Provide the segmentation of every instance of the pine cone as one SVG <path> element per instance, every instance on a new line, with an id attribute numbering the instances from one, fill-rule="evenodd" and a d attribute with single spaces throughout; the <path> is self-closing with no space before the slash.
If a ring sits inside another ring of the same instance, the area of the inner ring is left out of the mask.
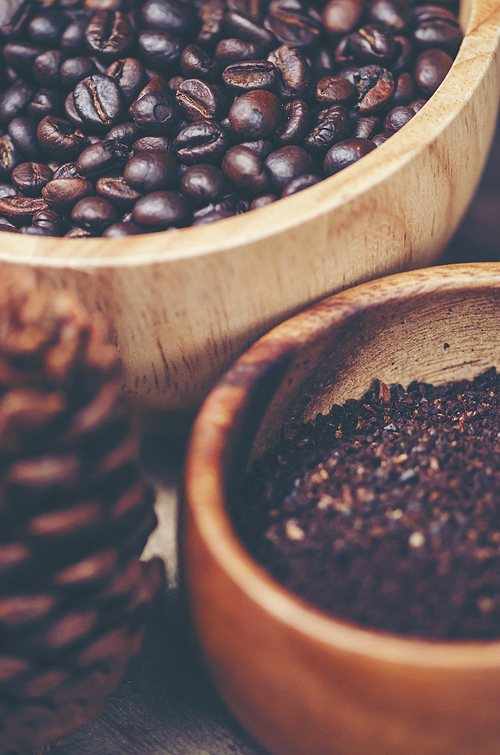
<path id="1" fill-rule="evenodd" d="M 156 524 L 152 492 L 141 479 L 137 466 L 138 438 L 121 391 L 120 366 L 116 351 L 106 340 L 103 320 L 90 316 L 69 294 L 41 289 L 27 271 L 5 267 L 0 269 L 0 755 L 23 755 L 66 736 L 100 710 L 122 676 L 129 658 L 139 647 L 148 608 L 161 583 L 158 561 L 145 565 L 138 561 L 147 539 Z"/>

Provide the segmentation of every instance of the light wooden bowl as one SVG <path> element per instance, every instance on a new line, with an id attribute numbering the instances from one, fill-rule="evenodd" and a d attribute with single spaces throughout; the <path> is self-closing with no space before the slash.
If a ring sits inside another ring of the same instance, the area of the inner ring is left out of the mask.
<path id="1" fill-rule="evenodd" d="M 0 261 L 34 266 L 45 281 L 75 290 L 89 308 L 102 311 L 108 319 L 111 336 L 119 348 L 125 369 L 125 389 L 146 408 L 180 410 L 197 408 L 216 380 L 236 356 L 272 326 L 327 295 L 360 282 L 391 273 L 433 264 L 456 228 L 474 192 L 492 140 L 500 92 L 500 59 L 499 46 L 500 6 L 496 0 L 462 0 L 461 23 L 466 37 L 446 80 L 424 109 L 399 133 L 363 161 L 305 191 L 260 210 L 205 226 L 123 239 L 65 240 L 1 234 Z"/>
<path id="2" fill-rule="evenodd" d="M 367 630 L 317 611 L 276 583 L 244 550 L 226 515 L 226 501 L 249 461 L 270 446 L 296 422 L 328 411 L 334 403 L 361 397 L 375 378 L 406 385 L 415 379 L 438 383 L 475 376 L 491 365 L 500 366 L 500 263 L 441 267 L 396 275 L 334 295 L 272 330 L 239 359 L 208 397 L 194 425 L 187 459 L 183 524 L 183 574 L 195 627 L 212 676 L 229 707 L 255 737 L 275 755 L 497 755 L 500 750 L 500 642 L 457 642 L 425 641 Z"/>

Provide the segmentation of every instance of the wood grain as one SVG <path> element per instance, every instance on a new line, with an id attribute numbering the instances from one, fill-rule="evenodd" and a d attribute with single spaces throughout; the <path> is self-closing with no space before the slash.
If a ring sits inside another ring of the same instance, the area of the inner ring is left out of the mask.
<path id="1" fill-rule="evenodd" d="M 464 0 L 460 11 L 465 38 L 452 69 L 440 89 L 409 124 L 363 161 L 303 192 L 262 209 L 207 226 L 170 231 L 125 239 L 54 239 L 27 236 L 22 239 L 4 233 L 1 238 L 0 261 L 37 267 L 39 276 L 54 286 L 75 289 L 88 307 L 105 313 L 114 342 L 118 345 L 126 374 L 124 389 L 145 409 L 183 410 L 196 408 L 221 373 L 246 347 L 274 325 L 326 295 L 369 279 L 434 263 L 456 228 L 477 185 L 493 134 L 500 89 L 500 55 L 498 49 L 500 6 L 496 0 Z"/>
<path id="2" fill-rule="evenodd" d="M 188 453 L 185 477 L 186 510 L 183 523 L 183 565 L 194 623 L 214 679 L 227 704 L 247 729 L 275 755 L 497 755 L 500 741 L 500 642 L 433 642 L 370 631 L 315 610 L 277 584 L 249 557 L 234 533 L 227 514 L 227 499 L 242 475 L 252 442 L 250 457 L 275 444 L 281 433 L 348 398 L 360 398 L 375 378 L 406 385 L 415 379 L 440 383 L 474 376 L 490 365 L 500 366 L 498 315 L 500 308 L 500 263 L 453 265 L 405 273 L 365 284 L 332 297 L 274 329 L 241 357 L 209 396 L 195 422 Z"/>

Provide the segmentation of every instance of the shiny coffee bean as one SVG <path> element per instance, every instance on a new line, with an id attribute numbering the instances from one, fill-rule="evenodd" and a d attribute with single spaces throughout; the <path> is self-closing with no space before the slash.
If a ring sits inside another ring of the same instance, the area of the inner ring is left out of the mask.
<path id="1" fill-rule="evenodd" d="M 14 168 L 24 159 L 18 149 L 16 148 L 10 135 L 7 134 L 0 137 L 0 179 L 4 180 L 10 176 Z"/>
<path id="2" fill-rule="evenodd" d="M 53 209 L 64 213 L 70 212 L 74 205 L 80 200 L 95 194 L 94 183 L 84 179 L 75 177 L 71 178 L 54 178 L 48 182 L 42 190 L 42 196 L 48 206 Z"/>
<path id="3" fill-rule="evenodd" d="M 438 48 L 454 56 L 458 50 L 462 40 L 462 34 L 457 17 L 449 10 L 437 5 L 422 5 L 415 9 L 416 23 L 412 38 L 416 48 L 423 49 Z"/>
<path id="4" fill-rule="evenodd" d="M 150 194 L 159 190 L 169 188 L 173 188 L 177 178 L 177 174 L 178 164 L 174 156 L 170 153 L 158 151 L 145 151 L 137 154 L 129 160 L 124 169 L 124 178 L 130 187 L 143 194 Z"/>
<path id="5" fill-rule="evenodd" d="M 227 11 L 224 17 L 224 28 L 231 36 L 240 39 L 245 42 L 250 42 L 261 47 L 266 50 L 271 50 L 275 42 L 275 35 L 255 21 L 243 14 L 235 11 Z"/>
<path id="6" fill-rule="evenodd" d="M 273 151 L 274 147 L 272 142 L 268 140 L 262 139 L 261 140 L 241 142 L 240 146 L 246 147 L 248 149 L 258 156 L 262 161 Z"/>
<path id="7" fill-rule="evenodd" d="M 133 121 L 124 121 L 111 128 L 106 134 L 105 141 L 114 140 L 124 145 L 129 146 L 136 141 L 140 133 L 139 129 Z"/>
<path id="8" fill-rule="evenodd" d="M 35 227 L 42 228 L 49 231 L 49 235 L 61 236 L 65 234 L 69 229 L 68 223 L 63 219 L 59 213 L 49 207 L 38 211 L 32 216 L 32 225 Z"/>
<path id="9" fill-rule="evenodd" d="M 36 44 L 51 47 L 58 45 L 63 32 L 68 23 L 68 19 L 62 12 L 55 10 L 48 9 L 32 17 L 27 28 L 27 33 L 31 41 Z"/>
<path id="10" fill-rule="evenodd" d="M 0 123 L 6 123 L 12 119 L 23 115 L 26 107 L 31 100 L 35 92 L 34 86 L 24 81 L 18 81 L 0 94 Z"/>
<path id="11" fill-rule="evenodd" d="M 398 35 L 394 37 L 395 45 L 395 53 L 393 58 L 388 64 L 389 69 L 393 75 L 400 73 L 408 69 L 413 61 L 414 53 L 413 45 L 407 37 Z"/>
<path id="12" fill-rule="evenodd" d="M 354 107 L 363 116 L 374 114 L 384 106 L 389 101 L 393 94 L 395 86 L 392 74 L 387 69 L 375 64 L 360 68 L 355 76 L 355 85 L 358 91 L 358 100 Z"/>
<path id="13" fill-rule="evenodd" d="M 116 210 L 110 202 L 100 197 L 92 196 L 79 200 L 73 208 L 71 215 L 71 219 L 73 223 L 94 235 L 99 235 L 110 225 L 114 223 L 119 219 Z"/>
<path id="14" fill-rule="evenodd" d="M 384 121 L 384 131 L 396 131 L 403 127 L 416 113 L 410 108 L 406 106 L 396 106 L 388 113 Z"/>
<path id="15" fill-rule="evenodd" d="M 282 198 L 292 195 L 320 182 L 322 178 L 314 174 L 307 173 L 299 176 L 293 179 L 288 183 L 285 186 L 281 194 Z"/>
<path id="16" fill-rule="evenodd" d="M 88 146 L 89 142 L 87 137 L 70 123 L 60 118 L 52 116 L 47 116 L 40 121 L 37 130 L 37 139 L 42 150 L 52 158 L 67 162 L 75 160 L 80 153 Z"/>
<path id="17" fill-rule="evenodd" d="M 267 190 L 268 186 L 268 177 L 262 161 L 255 153 L 243 146 L 238 145 L 228 150 L 222 162 L 222 169 L 225 176 L 231 185 L 246 194 L 253 196 L 261 194 Z"/>
<path id="18" fill-rule="evenodd" d="M 116 60 L 110 64 L 106 70 L 106 75 L 113 80 L 120 90 L 123 100 L 127 103 L 131 103 L 139 94 L 146 84 L 146 73 L 144 68 L 138 60 L 131 57 Z"/>
<path id="19" fill-rule="evenodd" d="M 85 34 L 86 44 L 91 54 L 97 55 L 100 59 L 111 61 L 126 56 L 134 43 L 134 32 L 127 15 L 121 12 L 116 12 L 103 10 L 95 13 L 87 27 Z"/>
<path id="20" fill-rule="evenodd" d="M 353 164 L 373 150 L 376 146 L 371 140 L 360 138 L 350 138 L 336 144 L 330 148 L 325 157 L 323 164 L 323 168 L 326 176 L 332 175 Z"/>
<path id="21" fill-rule="evenodd" d="M 241 39 L 231 38 L 219 40 L 215 52 L 215 61 L 223 68 L 235 63 L 261 59 L 263 51 L 262 47 L 251 42 L 246 42 Z"/>
<path id="22" fill-rule="evenodd" d="M 426 104 L 426 100 L 422 99 L 418 99 L 411 102 L 408 106 L 409 107 L 416 113 L 418 113 L 421 108 Z"/>
<path id="23" fill-rule="evenodd" d="M 65 118 L 73 124 L 79 129 L 85 128 L 84 122 L 77 112 L 74 105 L 74 98 L 72 90 L 68 94 L 65 100 L 64 107 L 64 114 Z"/>
<path id="24" fill-rule="evenodd" d="M 65 238 L 88 238 L 92 236 L 90 232 L 82 228 L 74 227 L 69 231 L 65 234 Z"/>
<path id="25" fill-rule="evenodd" d="M 52 115 L 60 117 L 63 113 L 63 107 L 64 99 L 62 93 L 58 90 L 53 90 L 41 88 L 36 93 L 26 110 L 27 116 L 35 120 L 39 121 L 46 116 Z"/>
<path id="26" fill-rule="evenodd" d="M 150 136 L 146 137 L 142 137 L 136 140 L 132 145 L 132 150 L 134 154 L 144 151 L 153 150 L 163 150 L 170 153 L 173 153 L 173 141 L 166 137 L 156 136 Z"/>
<path id="27" fill-rule="evenodd" d="M 381 119 L 375 116 L 369 117 L 362 117 L 357 120 L 355 124 L 352 136 L 359 138 L 364 138 L 369 139 L 381 129 Z"/>
<path id="28" fill-rule="evenodd" d="M 316 124 L 304 139 L 304 146 L 312 155 L 324 155 L 329 148 L 337 142 L 341 141 L 347 137 L 349 133 L 350 125 L 349 113 L 345 107 L 341 105 L 333 105 L 330 108 L 323 110 L 318 114 Z"/>
<path id="29" fill-rule="evenodd" d="M 55 49 L 43 52 L 34 60 L 32 71 L 34 77 L 39 85 L 54 89 L 60 85 L 60 71 L 62 58 L 62 54 L 60 50 Z"/>
<path id="30" fill-rule="evenodd" d="M 191 211 L 188 202 L 180 195 L 174 192 L 160 191 L 145 196 L 138 200 L 133 208 L 132 215 L 133 221 L 146 229 L 151 231 L 160 230 L 164 230 L 170 227 L 181 227 L 188 224 L 191 216 Z"/>
<path id="31" fill-rule="evenodd" d="M 126 211 L 132 209 L 136 201 L 140 198 L 141 194 L 130 186 L 122 176 L 107 176 L 98 179 L 96 185 L 96 193 L 103 198 L 108 200 L 117 208 L 122 211 Z"/>
<path id="32" fill-rule="evenodd" d="M 12 197 L 17 196 L 17 191 L 14 186 L 10 183 L 0 183 L 0 198 Z"/>
<path id="33" fill-rule="evenodd" d="M 212 202 L 216 202 L 223 197 L 228 190 L 228 186 L 222 170 L 207 163 L 188 167 L 181 179 L 180 185 L 181 191 L 194 206 L 202 206 Z"/>
<path id="34" fill-rule="evenodd" d="M 399 75 L 395 82 L 395 89 L 389 104 L 395 105 L 407 105 L 413 100 L 416 94 L 416 89 L 414 80 L 412 75 L 408 72 L 404 72 Z"/>
<path id="35" fill-rule="evenodd" d="M 149 30 L 140 34 L 138 38 L 138 49 L 139 57 L 146 67 L 164 74 L 168 73 L 174 70 L 180 58 L 183 46 L 180 38 L 169 32 Z"/>
<path id="36" fill-rule="evenodd" d="M 157 135 L 164 136 L 170 134 L 178 123 L 180 115 L 179 108 L 173 96 L 169 93 L 166 81 L 160 76 L 155 76 L 141 91 L 130 107 L 129 112 L 137 126 L 142 129 L 149 135 Z"/>
<path id="37" fill-rule="evenodd" d="M 419 89 L 425 96 L 429 97 L 435 92 L 442 82 L 451 67 L 453 60 L 447 53 L 440 49 L 428 49 L 419 54 L 415 62 L 414 69 L 414 78 Z"/>
<path id="38" fill-rule="evenodd" d="M 273 63 L 277 71 L 277 78 L 280 97 L 283 99 L 288 100 L 305 97 L 309 90 L 312 78 L 312 70 L 307 58 L 301 50 L 288 44 L 283 44 L 268 55 L 268 60 Z"/>
<path id="39" fill-rule="evenodd" d="M 210 83 L 214 83 L 218 81 L 220 73 L 220 67 L 218 63 L 199 46 L 192 44 L 184 48 L 180 57 L 180 67 L 183 75 L 186 79 L 193 78 L 201 79 Z"/>
<path id="40" fill-rule="evenodd" d="M 42 155 L 37 139 L 37 129 L 38 123 L 33 119 L 25 117 L 19 117 L 11 120 L 8 126 L 8 132 L 16 148 L 20 151 L 27 157 L 38 162 Z"/>
<path id="41" fill-rule="evenodd" d="M 407 31 L 410 27 L 413 16 L 409 4 L 406 0 L 375 0 L 370 5 L 368 11 L 370 21 L 373 23 L 381 24 L 388 28 L 395 33 L 401 33 Z"/>
<path id="42" fill-rule="evenodd" d="M 95 64 L 89 56 L 79 56 L 65 59 L 60 66 L 59 74 L 62 85 L 68 89 L 73 90 L 77 83 L 97 72 Z"/>
<path id="43" fill-rule="evenodd" d="M 107 171 L 114 170 L 120 167 L 126 163 L 130 154 L 128 148 L 123 144 L 114 140 L 106 140 L 94 143 L 81 152 L 76 161 L 76 170 L 80 176 L 89 178 L 97 176 Z"/>
<path id="44" fill-rule="evenodd" d="M 281 193 L 287 184 L 294 179 L 311 171 L 312 163 L 312 157 L 302 148 L 295 145 L 288 145 L 280 148 L 271 153 L 265 160 L 265 167 L 269 175 L 271 187 L 278 193 Z"/>
<path id="45" fill-rule="evenodd" d="M 4 218 L 0 217 L 0 232 L 10 232 L 19 233 L 19 229 L 14 225 L 8 221 Z"/>
<path id="46" fill-rule="evenodd" d="M 338 76 L 326 76 L 319 81 L 316 87 L 315 98 L 322 105 L 327 105 L 340 104 L 348 107 L 354 103 L 357 97 L 357 91 L 354 85 L 345 78 Z"/>
<path id="47" fill-rule="evenodd" d="M 253 200 L 250 205 L 250 210 L 256 209 L 260 209 L 258 208 L 264 207 L 277 201 L 278 197 L 276 194 L 270 194 L 265 194 L 258 197 Z"/>
<path id="48" fill-rule="evenodd" d="M 216 120 L 200 120 L 188 125 L 179 132 L 173 143 L 175 152 L 179 160 L 187 165 L 192 165 L 199 162 L 204 163 L 219 164 L 230 145 L 229 138 L 222 126 Z"/>
<path id="49" fill-rule="evenodd" d="M 219 120 L 227 114 L 228 106 L 227 97 L 220 86 L 210 84 L 200 79 L 192 78 L 183 81 L 177 89 L 175 97 L 184 118 L 189 121 L 194 121 L 202 119 L 213 118 Z"/>
<path id="50" fill-rule="evenodd" d="M 76 170 L 76 166 L 74 162 L 65 163 L 56 168 L 54 174 L 54 179 L 63 178 L 78 178 L 79 176 Z"/>
<path id="51" fill-rule="evenodd" d="M 337 40 L 341 35 L 345 35 L 353 30 L 359 21 L 361 17 L 363 9 L 363 4 L 362 0 L 329 0 L 325 6 L 322 15 L 322 20 L 326 31 L 332 40 Z"/>
<path id="52" fill-rule="evenodd" d="M 306 135 L 311 125 L 311 117 L 309 109 L 306 103 L 303 100 L 297 99 L 289 102 L 285 105 L 282 118 L 275 132 L 274 137 L 275 142 L 280 146 L 284 146 L 290 144 L 299 144 Z"/>
<path id="53" fill-rule="evenodd" d="M 377 134 L 373 136 L 371 140 L 376 147 L 380 146 L 384 143 L 393 135 L 394 131 L 385 131 Z"/>
<path id="54" fill-rule="evenodd" d="M 23 226 L 18 230 L 23 234 L 27 235 L 42 236 L 55 236 L 57 235 L 52 228 L 48 228 L 37 226 Z"/>
<path id="55" fill-rule="evenodd" d="M 213 45 L 222 37 L 222 24 L 226 8 L 223 0 L 207 0 L 198 10 L 198 15 L 201 25 L 196 40 L 199 45 Z"/>
<path id="56" fill-rule="evenodd" d="M 147 0 L 143 5 L 140 12 L 142 26 L 149 28 L 173 32 L 186 36 L 193 30 L 193 13 L 189 5 L 178 0 Z"/>
<path id="57" fill-rule="evenodd" d="M 99 129 L 107 129 L 119 122 L 124 109 L 124 105 L 120 90 L 114 81 L 110 77 L 100 74 L 94 74 L 82 80 L 74 88 L 74 103 L 76 111 L 85 123 Z"/>
<path id="58" fill-rule="evenodd" d="M 121 238 L 144 233 L 144 229 L 132 222 L 120 222 L 110 225 L 102 234 L 102 238 Z"/>
<path id="59" fill-rule="evenodd" d="M 356 63 L 363 65 L 375 63 L 386 64 L 394 56 L 395 50 L 395 44 L 394 37 L 391 31 L 381 24 L 372 23 L 366 25 L 357 31 L 350 33 L 348 46 L 349 52 L 353 57 Z"/>
<path id="60" fill-rule="evenodd" d="M 70 56 L 78 55 L 88 53 L 85 41 L 85 34 L 89 18 L 85 14 L 77 17 L 68 24 L 61 37 L 60 46 L 65 55 Z"/>
<path id="61" fill-rule="evenodd" d="M 221 209 L 219 210 L 215 210 L 200 217 L 195 218 L 191 224 L 192 226 L 196 226 L 209 224 L 217 221 L 226 219 L 235 215 L 233 211 Z"/>
<path id="62" fill-rule="evenodd" d="M 0 216 L 2 216 L 14 224 L 21 225 L 31 221 L 31 219 L 37 211 L 46 208 L 46 202 L 41 198 L 18 197 L 8 197 L 0 199 Z"/>
<path id="63" fill-rule="evenodd" d="M 222 74 L 222 79 L 224 83 L 230 90 L 240 94 L 256 89 L 263 90 L 272 90 L 276 87 L 277 81 L 277 70 L 272 62 L 264 60 L 253 60 L 234 63 L 226 67 Z"/>
<path id="64" fill-rule="evenodd" d="M 33 65 L 37 57 L 45 51 L 45 47 L 19 41 L 7 43 L 3 48 L 3 55 L 6 62 L 9 66 L 15 70 L 19 77 L 23 77 L 30 78 L 33 70 Z"/>
<path id="65" fill-rule="evenodd" d="M 260 90 L 254 90 L 244 94 L 235 100 L 229 111 L 229 120 L 233 129 L 242 140 L 255 140 L 268 137 L 277 127 L 281 117 L 283 108 L 279 99 L 271 92 Z"/>
<path id="66" fill-rule="evenodd" d="M 281 43 L 293 45 L 295 47 L 310 47 L 315 43 L 319 42 L 321 36 L 320 23 L 320 19 L 310 7 L 308 12 L 295 12 L 287 10 L 282 3 L 282 8 L 274 10 L 267 15 L 264 21 L 264 26 L 268 31 L 272 32 Z"/>
<path id="67" fill-rule="evenodd" d="M 12 182 L 23 196 L 33 197 L 40 196 L 43 188 L 51 179 L 53 175 L 52 171 L 48 166 L 38 163 L 28 162 L 18 164 L 12 171 Z"/>

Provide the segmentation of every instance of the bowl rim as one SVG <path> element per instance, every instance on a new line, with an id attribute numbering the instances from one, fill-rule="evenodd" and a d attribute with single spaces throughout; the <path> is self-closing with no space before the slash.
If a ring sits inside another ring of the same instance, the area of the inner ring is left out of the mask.
<path id="1" fill-rule="evenodd" d="M 480 86 L 494 60 L 500 38 L 500 6 L 493 0 L 461 0 L 460 16 L 464 39 L 447 77 L 425 105 L 406 126 L 361 161 L 305 190 L 260 209 L 202 226 L 174 229 L 122 239 L 69 239 L 50 237 L 24 236 L 21 250 L 17 234 L 2 233 L 0 261 L 87 270 L 122 266 L 132 267 L 213 254 L 278 235 L 323 214 L 330 213 L 367 191 L 381 184 L 429 147 L 443 131 L 459 114 L 462 108 Z M 467 78 L 461 74 L 465 63 Z"/>
<path id="2" fill-rule="evenodd" d="M 236 534 L 226 510 L 224 487 L 224 464 L 236 435 L 234 423 L 243 413 L 247 399 L 269 364 L 291 351 L 296 354 L 298 349 L 312 337 L 348 321 L 357 312 L 393 302 L 451 290 L 458 292 L 500 287 L 500 262 L 447 265 L 400 273 L 371 281 L 330 296 L 272 329 L 245 352 L 219 381 L 205 400 L 197 416 L 190 435 L 184 471 L 184 503 L 204 545 L 225 574 L 251 602 L 293 631 L 331 648 L 393 664 L 432 668 L 464 669 L 500 667 L 500 640 L 447 640 L 415 638 L 362 627 L 352 622 L 336 618 L 314 607 L 282 586 L 270 576 L 246 550 Z"/>

